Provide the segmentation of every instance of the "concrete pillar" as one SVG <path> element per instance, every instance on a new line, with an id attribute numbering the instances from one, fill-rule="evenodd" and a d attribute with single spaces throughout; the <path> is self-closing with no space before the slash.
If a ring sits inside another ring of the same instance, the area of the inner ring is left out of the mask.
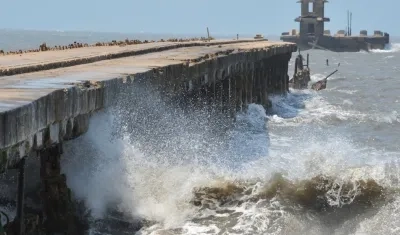
<path id="1" fill-rule="evenodd" d="M 285 69 L 285 92 L 289 92 L 289 81 L 290 79 L 288 73 L 289 66 L 290 56 L 291 56 L 291 55 L 286 58 Z"/>
<path id="2" fill-rule="evenodd" d="M 281 69 L 280 67 L 281 65 L 279 59 L 276 59 L 275 62 L 274 66 L 275 70 L 275 77 L 274 75 L 275 82 L 274 86 L 275 88 L 275 92 L 279 94 L 281 91 L 280 85 L 281 81 L 281 76 L 280 78 L 281 73 Z"/>
<path id="3" fill-rule="evenodd" d="M 215 106 L 218 111 L 221 111 L 223 106 L 222 99 L 223 92 L 222 91 L 223 89 L 221 81 L 219 81 L 215 83 Z"/>
<path id="4" fill-rule="evenodd" d="M 254 82 L 254 76 L 255 72 L 253 67 L 252 69 L 250 66 L 249 71 L 250 69 L 249 74 L 249 86 L 250 90 L 249 99 L 249 103 L 254 103 L 254 85 L 255 87 Z"/>
<path id="5" fill-rule="evenodd" d="M 252 95 L 253 83 L 252 85 L 253 80 L 252 75 L 253 77 L 253 72 L 250 67 L 249 69 L 248 67 L 247 78 L 247 85 L 248 89 L 247 100 L 248 105 L 252 103 Z"/>
<path id="6" fill-rule="evenodd" d="M 273 88 L 272 83 L 272 68 L 270 64 L 268 64 L 266 68 L 266 75 L 267 85 L 267 89 L 268 93 L 272 93 Z"/>
<path id="7" fill-rule="evenodd" d="M 236 80 L 234 75 L 229 77 L 229 108 L 230 116 L 232 117 L 236 117 Z"/>
<path id="8" fill-rule="evenodd" d="M 245 73 L 245 71 L 243 71 L 242 75 L 241 73 L 242 90 L 242 110 L 243 112 L 246 108 L 248 104 L 247 101 L 247 95 L 248 91 L 247 84 L 247 79 Z"/>
<path id="9" fill-rule="evenodd" d="M 258 72 L 258 84 L 259 88 L 258 91 L 258 102 L 261 103 L 262 101 L 263 94 L 262 94 L 264 89 L 266 88 L 266 85 L 264 81 L 263 80 L 265 79 L 264 74 L 264 66 L 263 68 L 261 63 L 260 65 L 262 67 L 259 67 Z"/>
<path id="10" fill-rule="evenodd" d="M 254 89 L 253 101 L 256 103 L 260 103 L 261 101 L 261 88 L 262 90 L 261 83 L 261 77 L 260 72 L 261 70 L 259 62 L 256 66 L 254 73 L 255 73 L 254 80 Z"/>
<path id="11" fill-rule="evenodd" d="M 213 97 L 212 88 L 212 84 L 206 84 L 204 87 L 206 95 L 205 98 L 205 102 L 204 100 L 207 110 L 208 108 L 208 110 L 212 108 Z"/>
<path id="12" fill-rule="evenodd" d="M 252 91 L 253 89 L 252 96 L 252 102 L 255 103 L 259 103 L 258 98 L 259 91 L 258 76 L 258 65 L 256 64 L 254 65 L 253 74 L 253 85 Z"/>
<path id="13" fill-rule="evenodd" d="M 285 84 L 285 78 L 286 80 L 285 73 L 285 61 L 283 56 L 282 55 L 280 61 L 280 65 L 281 71 L 280 76 L 281 82 L 280 80 L 281 93 L 284 94 L 286 89 Z"/>
<path id="14" fill-rule="evenodd" d="M 273 61 L 275 60 L 271 61 L 271 79 L 272 85 L 271 83 L 272 87 L 270 88 L 272 88 L 272 92 L 275 93 L 277 88 L 276 86 L 277 74 L 277 70 L 275 61 Z"/>
<path id="15" fill-rule="evenodd" d="M 198 100 L 199 98 L 198 103 L 200 108 L 203 109 L 207 104 L 207 85 L 202 85 L 199 90 L 198 97 L 199 95 Z"/>
<path id="16" fill-rule="evenodd" d="M 236 90 L 236 111 L 240 112 L 242 111 L 243 101 L 243 89 L 242 76 L 239 74 L 235 76 Z"/>
<path id="17" fill-rule="evenodd" d="M 284 95 L 285 94 L 287 90 L 287 81 L 286 83 L 287 75 L 286 77 L 287 73 L 287 60 L 286 62 L 284 58 L 283 57 L 281 65 L 282 69 L 281 74 L 281 88 L 282 86 L 281 91 Z"/>
<path id="18" fill-rule="evenodd" d="M 43 211 L 46 219 L 45 226 L 50 234 L 58 233 L 69 234 L 77 234 L 76 221 L 77 221 L 74 217 L 74 209 L 71 198 L 71 193 L 66 183 L 66 176 L 61 173 L 60 159 L 62 152 L 62 144 L 56 144 L 39 151 L 40 159 L 41 163 L 40 174 L 43 186 L 42 187 L 41 197 L 43 202 Z"/>
<path id="19" fill-rule="evenodd" d="M 211 105 L 211 109 L 214 110 L 217 104 L 217 91 L 216 82 L 215 77 L 211 84 L 210 89 L 211 93 L 210 91 Z"/>
<path id="20" fill-rule="evenodd" d="M 25 221 L 24 211 L 25 205 L 24 201 L 25 193 L 25 161 L 26 157 L 23 157 L 18 164 L 18 168 L 19 172 L 18 177 L 18 184 L 17 205 L 17 209 L 15 221 L 16 221 L 16 225 L 17 235 L 20 235 L 25 234 Z"/>
<path id="21" fill-rule="evenodd" d="M 263 71 L 264 71 L 264 76 L 263 80 L 264 84 L 263 89 L 262 104 L 265 108 L 266 103 L 267 103 L 269 91 L 271 87 L 271 69 L 270 65 L 264 65 L 266 66 Z"/>
<path id="22" fill-rule="evenodd" d="M 263 105 L 264 105 L 265 95 L 266 97 L 267 83 L 267 79 L 265 67 L 263 67 L 260 71 L 260 92 L 260 104 Z"/>
<path id="23" fill-rule="evenodd" d="M 230 108 L 230 79 L 227 77 L 221 81 L 222 85 L 222 111 L 224 112 L 228 112 Z"/>

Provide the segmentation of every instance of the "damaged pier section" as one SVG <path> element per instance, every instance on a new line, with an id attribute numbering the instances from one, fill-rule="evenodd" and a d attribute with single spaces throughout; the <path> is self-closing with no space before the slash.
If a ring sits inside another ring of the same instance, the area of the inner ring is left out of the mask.
<path id="1" fill-rule="evenodd" d="M 59 67 L 60 63 L 46 62 L 55 60 L 51 57 L 56 55 L 58 61 L 67 60 L 72 52 L 41 52 L 40 56 L 27 54 L 20 60 L 16 57 L 10 57 L 9 68 L 1 68 L 5 71 L 15 71 L 0 78 L 0 171 L 7 175 L 10 169 L 19 167 L 20 177 L 18 196 L 19 211 L 16 218 L 5 227 L 16 234 L 22 234 L 26 231 L 39 231 L 51 234 L 57 233 L 76 234 L 81 229 L 66 178 L 61 172 L 62 143 L 84 134 L 89 128 L 90 117 L 100 110 L 115 105 L 121 92 L 128 91 L 139 83 L 143 83 L 162 92 L 166 99 L 179 101 L 191 105 L 212 106 L 221 111 L 232 115 L 245 109 L 249 103 L 261 104 L 267 108 L 271 105 L 268 96 L 274 93 L 285 94 L 289 88 L 288 64 L 293 52 L 297 50 L 296 44 L 271 42 L 263 40 L 216 41 L 211 43 L 176 43 L 166 49 L 158 44 L 149 49 L 149 44 L 128 46 L 122 49 L 125 56 L 116 58 L 104 55 L 104 48 L 91 49 L 90 55 L 97 54 L 102 57 L 90 63 L 86 59 L 69 67 Z M 40 194 L 40 205 L 36 212 L 29 214 L 24 202 L 33 194 Z M 80 48 L 70 50 L 79 58 L 89 58 L 88 52 Z M 24 63 L 31 68 L 35 64 L 42 64 L 34 70 L 46 70 L 30 73 L 31 69 L 24 69 Z M 33 187 L 32 178 L 37 178 L 38 187 Z M 24 176 L 24 169 L 32 175 Z M 58 65 L 53 68 L 45 63 Z M 21 167 L 21 163 L 26 161 L 25 167 Z M 16 189 L 18 185 L 10 185 Z"/>

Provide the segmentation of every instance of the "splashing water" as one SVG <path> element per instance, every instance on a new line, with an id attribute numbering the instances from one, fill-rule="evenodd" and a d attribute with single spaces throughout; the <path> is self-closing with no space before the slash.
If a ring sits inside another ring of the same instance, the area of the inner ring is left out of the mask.
<path id="1" fill-rule="evenodd" d="M 376 53 L 392 53 L 399 52 L 400 50 L 400 43 L 392 43 L 387 45 L 386 45 L 384 49 L 382 50 L 377 49 L 373 50 L 371 50 L 371 52 Z"/>
<path id="2" fill-rule="evenodd" d="M 235 125 L 225 130 L 228 120 L 210 116 L 208 112 L 201 111 L 190 114 L 163 102 L 154 94 L 146 94 L 147 100 L 138 102 L 133 99 L 144 95 L 129 96 L 129 101 L 134 108 L 121 111 L 109 110 L 95 116 L 86 135 L 66 144 L 66 157 L 63 164 L 68 176 L 68 183 L 78 199 L 84 199 L 96 218 L 106 218 L 110 210 L 116 210 L 128 220 L 145 220 L 139 234 L 354 234 L 369 219 L 379 218 L 397 196 L 398 164 L 394 157 L 373 148 L 358 146 L 346 136 L 322 128 L 338 107 L 329 103 L 312 91 L 293 91 L 289 95 L 272 97 L 273 107 L 268 113 L 259 105 L 251 104 L 246 112 L 238 115 Z M 346 115 L 357 117 L 358 113 L 350 113 Z M 291 122 L 299 124 L 294 130 Z M 393 230 L 398 223 L 392 222 Z M 385 154 L 387 159 L 380 159 Z"/>
<path id="3" fill-rule="evenodd" d="M 372 67 L 377 63 L 389 67 L 391 58 L 381 57 L 377 54 L 345 54 L 340 58 L 332 58 L 332 62 L 343 60 L 340 72 L 330 78 L 328 88 L 323 92 L 291 90 L 287 96 L 271 96 L 273 108 L 267 112 L 259 105 L 251 104 L 245 113 L 239 113 L 233 126 L 229 119 L 203 110 L 188 112 L 162 100 L 157 92 L 139 88 L 120 96 L 120 105 L 93 117 L 87 134 L 78 139 L 66 144 L 63 166 L 75 196 L 84 200 L 95 218 L 110 226 L 117 221 L 139 221 L 142 227 L 137 234 L 318 234 L 397 234 L 400 228 L 399 205 L 400 150 L 396 141 L 399 125 L 396 92 L 391 93 L 392 85 L 388 86 L 383 82 L 377 83 L 376 76 L 381 76 L 382 72 L 355 73 L 352 69 L 358 68 L 351 55 L 364 56 L 363 66 Z M 95 222 L 92 234 L 105 234 L 109 233 L 130 234 L 134 231 L 115 226 L 109 231 Z M 313 81 L 323 77 L 330 69 L 312 62 L 314 71 Z M 388 106 L 373 103 L 384 98 Z M 319 51 L 310 58 L 327 55 Z M 120 213 L 118 219 L 109 219 L 116 212 Z M 389 78 L 393 75 L 387 71 Z"/>

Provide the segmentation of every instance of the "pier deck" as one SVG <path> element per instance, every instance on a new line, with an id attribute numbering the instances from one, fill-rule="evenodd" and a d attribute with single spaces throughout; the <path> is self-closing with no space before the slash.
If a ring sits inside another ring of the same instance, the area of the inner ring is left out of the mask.
<path id="1" fill-rule="evenodd" d="M 134 45 L 121 47 L 117 46 L 111 46 L 79 48 L 62 51 L 51 51 L 13 55 L 0 56 L 0 70 L 5 71 L 14 70 L 15 75 L 0 76 L 0 171 L 6 167 L 15 164 L 21 157 L 29 155 L 33 151 L 40 149 L 47 143 L 57 143 L 62 138 L 72 137 L 67 133 L 68 125 L 77 125 L 78 116 L 88 114 L 107 106 L 107 99 L 111 99 L 109 84 L 116 82 L 121 83 L 126 82 L 126 77 L 147 73 L 155 68 L 160 69 L 171 66 L 192 67 L 204 63 L 212 63 L 217 58 L 229 58 L 224 62 L 220 62 L 208 71 L 200 71 L 197 67 L 196 74 L 190 73 L 195 77 L 203 76 L 219 69 L 228 70 L 229 66 L 242 63 L 251 63 L 277 55 L 289 55 L 297 50 L 295 44 L 280 42 L 272 42 L 264 40 L 215 40 L 210 43 L 206 42 L 193 42 L 177 43 L 165 42 Z M 80 61 L 84 64 L 62 67 L 62 63 L 72 60 Z M 24 68 L 38 66 L 44 71 L 32 72 Z M 92 86 L 85 88 L 79 85 L 88 80 Z M 84 58 L 92 58 L 92 63 Z M 137 54 L 133 56 L 122 57 L 130 54 Z M 176 75 L 183 72 L 176 70 Z M 106 58 L 123 57 L 115 59 Z"/>

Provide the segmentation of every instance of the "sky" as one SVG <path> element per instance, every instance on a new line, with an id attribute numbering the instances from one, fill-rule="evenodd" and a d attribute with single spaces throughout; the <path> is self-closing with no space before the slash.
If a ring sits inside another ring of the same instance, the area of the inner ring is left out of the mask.
<path id="1" fill-rule="evenodd" d="M 2 11 L 0 15 L 0 29 L 18 29 L 80 31 L 114 32 L 129 33 L 162 33 L 195 34 L 207 32 L 205 27 L 209 27 L 211 34 L 228 35 L 237 34 L 250 34 L 279 35 L 283 32 L 298 27 L 298 23 L 294 22 L 295 18 L 300 15 L 300 4 L 295 0 L 143 0 L 70 0 L 66 1 L 54 0 L 0 0 Z M 400 36 L 400 27 L 395 26 L 400 20 L 398 12 L 400 5 L 400 0 L 331 0 L 326 5 L 326 17 L 331 17 L 331 22 L 326 24 L 325 29 L 330 29 L 332 33 L 346 27 L 346 12 L 349 8 L 353 13 L 353 34 L 365 28 L 370 35 L 374 30 L 380 30 L 388 33 L 393 36 Z"/>

